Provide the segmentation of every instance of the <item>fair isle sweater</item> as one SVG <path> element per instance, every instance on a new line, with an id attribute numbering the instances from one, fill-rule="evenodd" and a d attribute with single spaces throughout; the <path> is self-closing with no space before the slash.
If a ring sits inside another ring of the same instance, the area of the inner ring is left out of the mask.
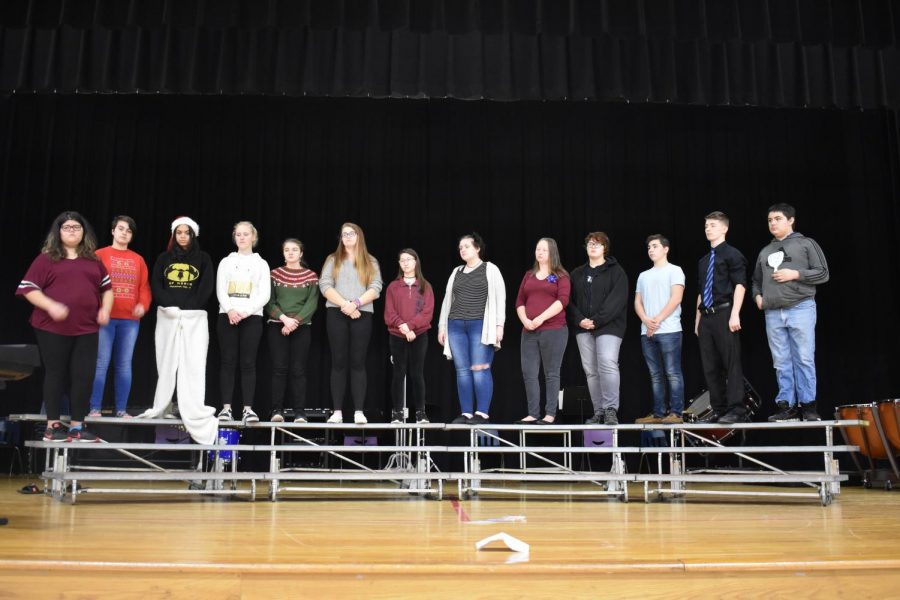
<path id="1" fill-rule="evenodd" d="M 271 322 L 280 322 L 280 316 L 285 315 L 296 319 L 303 325 L 310 324 L 312 316 L 317 311 L 319 294 L 318 285 L 319 278 L 315 272 L 308 268 L 292 269 L 283 266 L 271 270 L 271 297 L 265 308 L 265 314 Z"/>

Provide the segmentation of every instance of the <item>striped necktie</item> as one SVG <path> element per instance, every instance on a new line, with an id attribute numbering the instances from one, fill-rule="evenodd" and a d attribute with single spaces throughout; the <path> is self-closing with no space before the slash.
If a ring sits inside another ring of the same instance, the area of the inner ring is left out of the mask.
<path id="1" fill-rule="evenodd" d="M 713 297 L 712 293 L 713 285 L 713 276 L 715 257 L 715 249 L 713 248 L 710 253 L 703 292 L 703 300 L 705 308 L 711 308 L 713 305 Z"/>

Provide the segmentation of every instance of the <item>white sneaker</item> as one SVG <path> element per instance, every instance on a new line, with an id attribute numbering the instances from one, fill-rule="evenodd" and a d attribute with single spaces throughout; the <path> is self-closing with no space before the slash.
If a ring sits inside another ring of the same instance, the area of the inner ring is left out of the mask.
<path id="1" fill-rule="evenodd" d="M 326 422 L 329 423 L 343 423 L 342 411 L 337 410 L 332 413 L 332 414 Z"/>
<path id="2" fill-rule="evenodd" d="M 367 424 L 368 420 L 367 419 L 362 411 L 355 411 L 354 416 L 354 424 Z"/>
<path id="3" fill-rule="evenodd" d="M 252 408 L 248 407 L 243 407 L 242 419 L 244 423 L 255 423 L 259 422 L 259 417 Z"/>

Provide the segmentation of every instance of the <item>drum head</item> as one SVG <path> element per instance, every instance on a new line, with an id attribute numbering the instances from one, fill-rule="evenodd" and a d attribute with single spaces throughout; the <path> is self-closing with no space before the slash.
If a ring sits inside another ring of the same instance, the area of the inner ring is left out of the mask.
<path id="1" fill-rule="evenodd" d="M 695 423 L 709 415 L 712 411 L 710 403 L 710 393 L 705 390 L 693 398 L 689 403 L 687 407 L 683 412 L 683 418 L 685 422 Z"/>

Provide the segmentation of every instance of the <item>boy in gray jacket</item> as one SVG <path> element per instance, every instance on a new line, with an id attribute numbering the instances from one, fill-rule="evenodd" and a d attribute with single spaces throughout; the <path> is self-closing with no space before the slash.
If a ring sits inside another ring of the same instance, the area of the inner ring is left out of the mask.
<path id="1" fill-rule="evenodd" d="M 816 287 L 829 280 L 829 271 L 823 251 L 814 240 L 794 231 L 796 210 L 790 204 L 778 203 L 768 208 L 768 228 L 774 238 L 760 253 L 756 261 L 752 279 L 752 293 L 758 308 L 765 311 L 766 331 L 776 373 L 779 389 L 776 399 L 776 413 L 767 420 L 774 422 L 805 420 L 821 420 L 816 410 L 815 328 L 817 315 L 815 299 Z"/>

